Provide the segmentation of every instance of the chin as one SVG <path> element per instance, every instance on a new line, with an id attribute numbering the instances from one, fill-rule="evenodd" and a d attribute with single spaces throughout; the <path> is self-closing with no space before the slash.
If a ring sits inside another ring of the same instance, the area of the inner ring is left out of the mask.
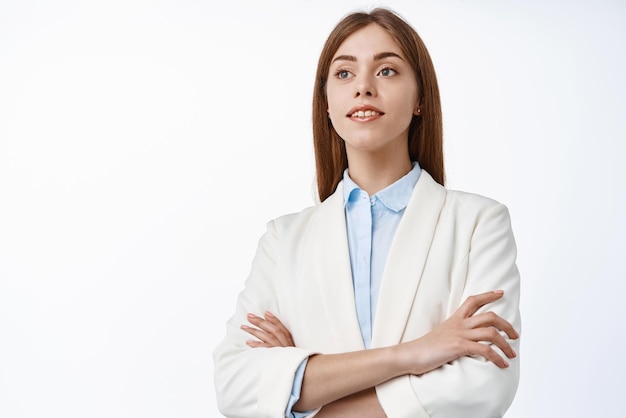
<path id="1" fill-rule="evenodd" d="M 365 134 L 353 135 L 347 140 L 343 137 L 347 148 L 351 148 L 362 151 L 379 151 L 385 148 L 394 146 L 397 140 L 392 140 L 381 135 L 377 135 L 373 132 L 369 132 Z M 404 144 L 409 138 L 401 140 Z"/>

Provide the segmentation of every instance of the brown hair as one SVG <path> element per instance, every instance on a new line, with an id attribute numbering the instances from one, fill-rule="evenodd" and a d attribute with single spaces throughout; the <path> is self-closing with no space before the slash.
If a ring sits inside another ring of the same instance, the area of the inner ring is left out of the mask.
<path id="1" fill-rule="evenodd" d="M 371 24 L 376 24 L 388 32 L 397 43 L 408 62 L 414 70 L 418 88 L 421 116 L 414 115 L 409 128 L 408 141 L 409 154 L 412 161 L 417 160 L 420 166 L 430 174 L 439 184 L 444 185 L 445 181 L 443 154 L 443 134 L 441 104 L 435 71 L 429 54 L 422 40 L 416 32 L 406 21 L 388 9 L 377 8 L 369 12 L 358 12 L 348 15 L 338 23 L 329 36 L 320 55 L 316 75 L 313 99 L 313 132 L 317 182 L 319 198 L 322 202 L 333 193 L 341 179 L 343 172 L 348 166 L 345 144 L 332 126 L 327 113 L 326 83 L 332 58 L 344 40 L 356 31 Z"/>

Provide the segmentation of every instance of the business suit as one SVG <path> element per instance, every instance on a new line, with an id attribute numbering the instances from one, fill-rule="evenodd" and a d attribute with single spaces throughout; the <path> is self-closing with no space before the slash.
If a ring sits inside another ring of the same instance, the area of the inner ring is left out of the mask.
<path id="1" fill-rule="evenodd" d="M 304 358 L 316 353 L 330 354 L 364 349 L 355 310 L 341 183 L 336 192 L 321 204 L 297 214 L 284 216 L 269 223 L 267 232 L 261 239 L 245 289 L 240 295 L 235 315 L 227 323 L 227 336 L 214 352 L 216 387 L 220 409 L 228 417 L 282 417 L 292 387 L 294 371 Z M 519 330 L 519 275 L 515 264 L 516 250 L 506 207 L 492 200 L 468 193 L 445 190 L 423 171 L 411 197 L 390 249 L 381 285 L 372 339 L 372 348 L 388 346 L 419 338 L 449 317 L 468 296 L 496 289 L 505 290 L 504 298 L 480 310 L 493 310 Z M 421 376 L 401 376 L 375 387 L 379 401 L 389 418 L 444 417 L 489 417 L 502 416 L 512 401 L 519 378 L 519 359 L 509 359 L 510 368 L 500 369 L 481 357 L 463 357 Z M 296 347 L 250 349 L 244 342 L 250 337 L 238 327 L 245 323 L 248 311 L 261 316 L 267 310 L 275 313 L 292 333 Z M 508 341 L 517 352 L 520 340 Z"/>

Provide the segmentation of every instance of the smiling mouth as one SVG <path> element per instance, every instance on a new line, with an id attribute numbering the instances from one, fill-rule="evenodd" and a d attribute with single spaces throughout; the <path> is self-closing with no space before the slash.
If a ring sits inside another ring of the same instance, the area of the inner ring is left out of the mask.
<path id="1" fill-rule="evenodd" d="M 369 117 L 382 115 L 383 113 L 377 111 L 371 110 L 358 110 L 360 111 L 356 111 L 350 115 L 348 116 L 355 118 L 367 118 Z"/>

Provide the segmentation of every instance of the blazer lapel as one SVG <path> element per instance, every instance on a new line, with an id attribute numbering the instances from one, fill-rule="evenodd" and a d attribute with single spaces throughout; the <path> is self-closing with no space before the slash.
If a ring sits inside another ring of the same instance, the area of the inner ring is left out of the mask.
<path id="1" fill-rule="evenodd" d="M 422 171 L 395 235 L 388 255 L 382 279 L 373 331 L 372 348 L 380 347 L 400 343 L 422 275 L 424 267 L 434 235 L 438 221 L 439 215 L 446 198 L 446 192 L 444 188 L 434 181 L 426 171 Z"/>
<path id="2" fill-rule="evenodd" d="M 326 199 L 318 208 L 312 227 L 315 238 L 313 242 L 314 248 L 316 272 L 315 276 L 319 284 L 323 302 L 320 308 L 333 325 L 333 337 L 344 350 L 363 350 L 364 346 L 356 312 L 345 217 L 343 201 L 343 186 L 340 182 L 335 193 Z"/>

